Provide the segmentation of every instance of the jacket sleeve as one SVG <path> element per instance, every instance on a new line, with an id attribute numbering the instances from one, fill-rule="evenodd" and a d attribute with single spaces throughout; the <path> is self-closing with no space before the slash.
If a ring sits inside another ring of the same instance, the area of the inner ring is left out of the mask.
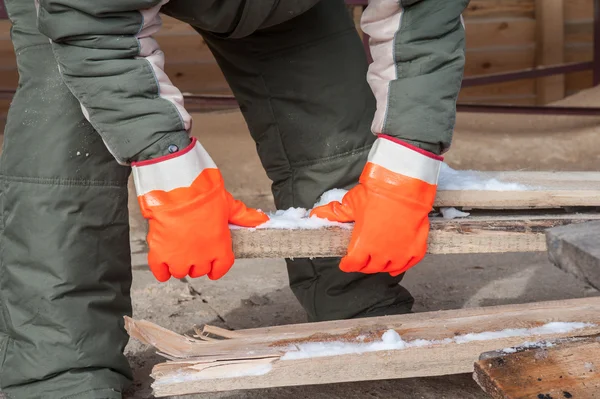
<path id="1" fill-rule="evenodd" d="M 183 149 L 190 144 L 191 117 L 184 107 L 182 94 L 171 82 L 164 71 L 164 55 L 152 35 L 158 31 L 161 25 L 159 10 L 168 0 L 36 0 L 39 31 L 50 39 L 55 57 L 64 82 L 79 101 L 85 116 L 102 137 L 107 147 L 118 161 L 123 164 L 155 158 L 174 151 L 175 147 Z"/>
<path id="2" fill-rule="evenodd" d="M 389 135 L 439 155 L 450 147 L 456 114 L 456 103 L 463 76 L 465 60 L 465 35 L 462 14 L 470 0 L 371 0 L 361 19 L 362 30 L 370 36 L 370 46 L 373 62 L 369 67 L 367 79 L 377 100 L 377 108 L 372 125 L 372 133 Z"/>

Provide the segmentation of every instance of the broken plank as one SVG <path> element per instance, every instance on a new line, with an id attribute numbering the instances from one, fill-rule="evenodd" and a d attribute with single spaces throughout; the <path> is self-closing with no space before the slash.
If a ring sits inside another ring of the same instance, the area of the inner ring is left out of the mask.
<path id="1" fill-rule="evenodd" d="M 600 220 L 600 213 L 582 213 L 581 214 L 537 215 L 518 214 L 510 216 L 474 216 L 449 220 L 432 216 L 427 253 L 432 254 L 498 253 L 517 252 L 546 252 L 546 243 L 545 230 L 553 227 L 586 222 L 592 220 Z M 273 258 L 336 257 L 345 255 L 353 230 L 349 227 L 330 227 L 318 229 L 231 229 L 235 258 Z"/>
<path id="2" fill-rule="evenodd" d="M 483 390 L 494 399 L 567 398 L 600 398 L 600 335 L 594 335 L 589 337 L 567 338 L 551 342 L 544 342 L 523 347 L 511 348 L 482 354 L 481 358 L 475 364 L 473 377 Z"/>
<path id="3" fill-rule="evenodd" d="M 517 346 L 529 341 L 550 340 L 574 336 L 587 336 L 600 333 L 600 297 L 591 298 L 454 310 L 272 327 L 236 331 L 237 337 L 219 341 L 194 340 L 183 336 L 173 338 L 172 332 L 161 333 L 162 329 L 148 322 L 126 318 L 126 327 L 131 336 L 155 347 L 173 360 L 156 365 L 152 372 L 154 394 L 159 397 L 197 393 L 285 386 L 306 385 L 442 375 L 472 372 L 480 354 L 496 349 Z M 304 344 L 330 342 L 349 344 L 379 342 L 384 332 L 394 330 L 408 345 L 404 348 L 397 347 L 363 351 L 359 353 L 331 353 L 318 357 L 299 358 L 289 355 Z M 531 329 L 547 326 L 548 322 L 587 323 L 569 331 Z M 519 329 L 522 335 L 507 333 L 505 329 Z M 494 331 L 496 334 L 480 334 Z"/>
<path id="4" fill-rule="evenodd" d="M 548 254 L 551 261 L 554 265 L 584 281 L 596 289 L 600 289 L 600 221 L 593 221 L 587 223 L 572 225 L 557 226 L 546 231 Z"/>

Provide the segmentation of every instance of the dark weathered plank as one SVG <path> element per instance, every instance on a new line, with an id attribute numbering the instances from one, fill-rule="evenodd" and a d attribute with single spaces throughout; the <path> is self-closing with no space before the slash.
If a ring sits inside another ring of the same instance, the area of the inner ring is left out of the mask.
<path id="1" fill-rule="evenodd" d="M 544 342 L 532 347 L 522 347 L 512 348 L 516 353 L 508 353 L 504 350 L 483 353 L 479 361 L 475 363 L 474 378 L 484 391 L 494 399 L 561 399 L 565 398 L 582 399 L 600 398 L 600 336 L 596 335 L 590 337 L 568 338 L 552 342 L 550 346 Z"/>
<path id="2" fill-rule="evenodd" d="M 595 288 L 600 290 L 600 221 L 591 221 L 582 224 L 558 226 L 551 228 L 546 231 L 547 246 L 549 258 L 556 266 L 567 272 L 572 274 L 586 282 Z"/>

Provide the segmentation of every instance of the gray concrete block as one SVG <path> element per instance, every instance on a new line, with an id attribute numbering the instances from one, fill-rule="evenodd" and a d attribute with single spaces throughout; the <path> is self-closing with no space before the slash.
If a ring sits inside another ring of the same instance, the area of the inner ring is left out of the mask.
<path id="1" fill-rule="evenodd" d="M 550 260 L 554 265 L 584 281 L 596 289 L 600 289 L 600 221 L 594 221 L 580 224 L 576 224 L 557 227 L 546 230 L 546 234 L 548 254 Z"/>

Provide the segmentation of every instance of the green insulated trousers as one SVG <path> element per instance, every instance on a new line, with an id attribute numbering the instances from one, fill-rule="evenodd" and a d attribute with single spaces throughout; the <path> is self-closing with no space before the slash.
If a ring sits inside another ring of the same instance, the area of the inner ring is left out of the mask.
<path id="1" fill-rule="evenodd" d="M 53 398 L 119 398 L 132 375 L 123 353 L 128 337 L 123 327 L 123 315 L 131 315 L 130 289 L 131 279 L 127 195 L 128 167 L 119 165 L 84 116 L 77 101 L 62 81 L 48 39 L 37 32 L 34 0 L 6 0 L 20 75 L 19 88 L 10 109 L 0 161 L 0 205 L 2 209 L 0 247 L 0 389 L 7 397 L 18 399 Z M 281 9 L 273 13 L 248 12 L 249 18 L 235 18 L 237 12 L 223 12 L 223 23 L 196 17 L 197 1 L 171 1 L 162 11 L 193 25 L 209 44 L 239 102 L 264 167 L 273 183 L 272 187 L 277 207 L 310 207 L 326 189 L 350 187 L 357 182 L 374 138 L 369 129 L 375 110 L 375 100 L 366 80 L 367 64 L 363 48 L 342 0 L 313 1 L 298 15 Z M 409 312 L 414 299 L 399 283 L 402 276 L 347 274 L 338 269 L 339 259 L 287 260 L 291 288 L 312 321 L 360 317 Z M 227 7 L 248 7 L 244 1 L 231 1 Z"/>

